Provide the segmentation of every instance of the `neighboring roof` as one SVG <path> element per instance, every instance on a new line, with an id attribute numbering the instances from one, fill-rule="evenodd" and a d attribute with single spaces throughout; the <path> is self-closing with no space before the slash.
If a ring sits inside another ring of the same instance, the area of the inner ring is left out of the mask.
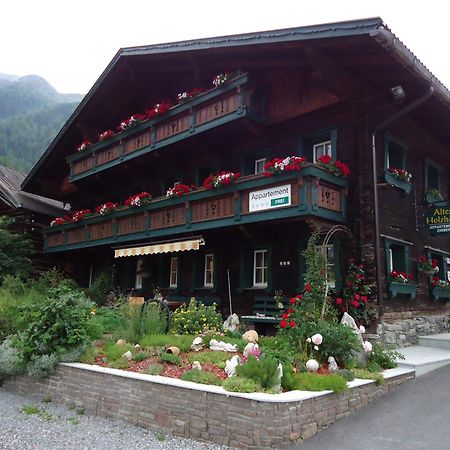
<path id="1" fill-rule="evenodd" d="M 63 214 L 65 211 L 61 202 L 51 199 L 22 191 L 21 188 L 21 184 L 26 176 L 20 172 L 19 172 L 4 166 L 0 166 L 0 201 L 2 201 L 12 208 L 22 208 L 34 212 L 40 213 L 51 216 L 57 216 Z"/>
<path id="2" fill-rule="evenodd" d="M 433 87 L 435 98 L 439 99 L 446 108 L 450 108 L 450 93 L 444 85 L 438 80 L 390 30 L 379 17 L 370 18 L 332 23 L 242 34 L 198 39 L 153 45 L 123 48 L 118 51 L 112 60 L 57 135 L 53 141 L 27 176 L 22 184 L 23 189 L 36 189 L 36 178 L 41 167 L 56 146 L 62 142 L 76 120 L 92 106 L 91 100 L 104 86 L 111 77 L 113 72 L 121 69 L 121 62 L 127 69 L 127 63 L 142 58 L 155 58 L 166 55 L 176 58 L 184 54 L 201 54 L 210 51 L 216 51 L 219 58 L 223 51 L 230 48 L 239 48 L 244 49 L 256 46 L 265 47 L 276 45 L 289 45 L 303 41 L 308 42 L 317 42 L 335 39 L 353 39 L 363 36 L 374 45 L 381 50 L 384 55 L 388 55 L 415 79 L 424 85 Z M 376 73 L 372 71 L 374 78 Z"/>

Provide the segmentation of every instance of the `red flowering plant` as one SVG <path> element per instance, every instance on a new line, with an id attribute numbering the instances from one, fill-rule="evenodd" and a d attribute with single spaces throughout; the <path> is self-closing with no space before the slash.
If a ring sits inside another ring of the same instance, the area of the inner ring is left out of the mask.
<path id="1" fill-rule="evenodd" d="M 66 216 L 56 218 L 52 221 L 51 221 L 50 225 L 51 227 L 65 224 L 66 223 L 70 223 L 72 220 L 71 216 L 67 215 L 64 215 Z"/>
<path id="2" fill-rule="evenodd" d="M 431 282 L 432 287 L 436 287 L 442 289 L 450 290 L 450 284 L 445 281 L 441 279 L 437 276 L 433 276 L 432 279 L 432 284 Z"/>
<path id="3" fill-rule="evenodd" d="M 166 195 L 168 197 L 180 197 L 196 189 L 194 185 L 187 185 L 180 183 L 176 183 L 173 187 L 168 189 Z"/>
<path id="4" fill-rule="evenodd" d="M 240 177 L 240 173 L 236 173 L 227 171 L 222 171 L 216 175 L 212 175 L 206 178 L 202 185 L 202 187 L 210 190 L 217 189 L 228 186 L 238 179 Z"/>
<path id="5" fill-rule="evenodd" d="M 290 156 L 283 159 L 279 158 L 275 158 L 267 162 L 264 166 L 265 176 L 270 176 L 283 173 L 286 171 L 301 170 L 301 165 L 306 162 L 306 158 L 297 156 Z"/>
<path id="6" fill-rule="evenodd" d="M 98 140 L 101 142 L 105 141 L 111 138 L 115 135 L 114 131 L 110 129 L 108 129 L 103 132 L 98 134 Z"/>
<path id="7" fill-rule="evenodd" d="M 225 72 L 217 75 L 213 78 L 212 82 L 215 87 L 217 87 L 223 84 L 233 78 L 237 76 L 237 72 Z"/>
<path id="8" fill-rule="evenodd" d="M 120 204 L 111 202 L 107 202 L 105 203 L 100 205 L 95 208 L 96 213 L 100 215 L 105 215 L 110 213 Z"/>
<path id="9" fill-rule="evenodd" d="M 387 172 L 400 180 L 405 182 L 410 183 L 412 178 L 412 174 L 405 170 L 400 168 L 391 167 L 387 169 Z"/>
<path id="10" fill-rule="evenodd" d="M 83 141 L 76 149 L 77 152 L 80 152 L 84 150 L 93 145 L 93 143 L 89 140 L 85 139 L 87 140 L 83 140 Z"/>
<path id="11" fill-rule="evenodd" d="M 166 100 L 156 104 L 150 109 L 145 111 L 148 119 L 153 119 L 161 116 L 167 113 L 170 109 L 172 105 L 170 100 Z"/>
<path id="12" fill-rule="evenodd" d="M 201 94 L 207 90 L 203 88 L 195 88 L 190 90 L 177 94 L 177 102 L 178 104 L 182 104 L 190 101 Z"/>
<path id="13" fill-rule="evenodd" d="M 143 192 L 131 196 L 123 203 L 127 206 L 136 207 L 140 207 L 145 205 L 149 203 L 151 199 L 151 195 L 147 192 Z"/>
<path id="14" fill-rule="evenodd" d="M 350 170 L 348 166 L 344 163 L 338 160 L 334 161 L 329 155 L 323 155 L 318 158 L 318 162 L 319 166 L 325 169 L 331 173 L 336 176 L 347 177 L 350 175 Z"/>
<path id="15" fill-rule="evenodd" d="M 414 278 L 412 274 L 408 274 L 404 271 L 400 271 L 392 270 L 389 275 L 390 277 L 392 282 L 400 283 L 404 284 L 409 283 L 414 283 Z"/>
<path id="16" fill-rule="evenodd" d="M 340 313 L 348 312 L 358 323 L 369 323 L 371 318 L 375 316 L 376 310 L 368 305 L 368 297 L 374 287 L 373 283 L 368 282 L 363 264 L 356 264 L 354 260 L 350 258 L 342 290 L 335 300 L 336 307 Z"/>
<path id="17" fill-rule="evenodd" d="M 418 270 L 421 272 L 432 275 L 439 272 L 438 260 L 436 259 L 432 259 L 431 261 L 425 256 L 423 255 L 418 258 L 417 263 L 418 261 Z"/>
<path id="18" fill-rule="evenodd" d="M 119 126 L 117 127 L 117 131 L 122 132 L 120 131 L 125 131 L 138 125 L 144 121 L 147 120 L 147 116 L 143 114 L 136 113 L 121 122 Z"/>
<path id="19" fill-rule="evenodd" d="M 82 220 L 89 214 L 91 214 L 91 210 L 89 209 L 82 209 L 84 210 L 77 211 L 73 213 L 71 218 L 72 222 L 78 222 Z"/>

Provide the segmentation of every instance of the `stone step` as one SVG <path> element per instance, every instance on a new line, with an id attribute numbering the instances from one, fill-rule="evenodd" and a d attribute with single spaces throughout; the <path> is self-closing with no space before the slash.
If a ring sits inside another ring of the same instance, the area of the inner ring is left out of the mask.
<path id="1" fill-rule="evenodd" d="M 430 347 L 450 350 L 450 333 L 444 333 L 440 334 L 426 336 L 419 336 L 418 341 L 420 346 Z"/>
<path id="2" fill-rule="evenodd" d="M 398 367 L 414 368 L 416 377 L 437 369 L 446 365 L 450 364 L 450 349 L 445 349 L 421 346 L 419 345 L 414 345 L 409 347 L 397 349 L 398 352 L 402 354 L 406 358 L 403 360 L 397 360 Z"/>

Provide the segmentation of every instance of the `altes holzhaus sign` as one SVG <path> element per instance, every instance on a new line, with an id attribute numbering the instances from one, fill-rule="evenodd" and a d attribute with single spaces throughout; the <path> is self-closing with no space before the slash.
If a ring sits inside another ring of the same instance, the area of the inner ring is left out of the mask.
<path id="1" fill-rule="evenodd" d="M 445 205 L 444 207 L 440 206 L 436 206 L 428 210 L 425 214 L 425 223 L 428 229 L 431 234 L 437 234 L 450 232 L 450 210 L 449 205 Z"/>

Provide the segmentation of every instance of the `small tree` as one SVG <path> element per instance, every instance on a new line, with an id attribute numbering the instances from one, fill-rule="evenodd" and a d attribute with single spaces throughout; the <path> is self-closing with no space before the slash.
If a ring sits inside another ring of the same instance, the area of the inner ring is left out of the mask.
<path id="1" fill-rule="evenodd" d="M 0 285 L 6 275 L 14 275 L 24 279 L 28 277 L 32 271 L 32 266 L 30 258 L 32 251 L 32 245 L 30 240 L 22 233 L 14 233 L 10 230 L 15 222 L 15 219 L 5 216 L 0 216 Z"/>

